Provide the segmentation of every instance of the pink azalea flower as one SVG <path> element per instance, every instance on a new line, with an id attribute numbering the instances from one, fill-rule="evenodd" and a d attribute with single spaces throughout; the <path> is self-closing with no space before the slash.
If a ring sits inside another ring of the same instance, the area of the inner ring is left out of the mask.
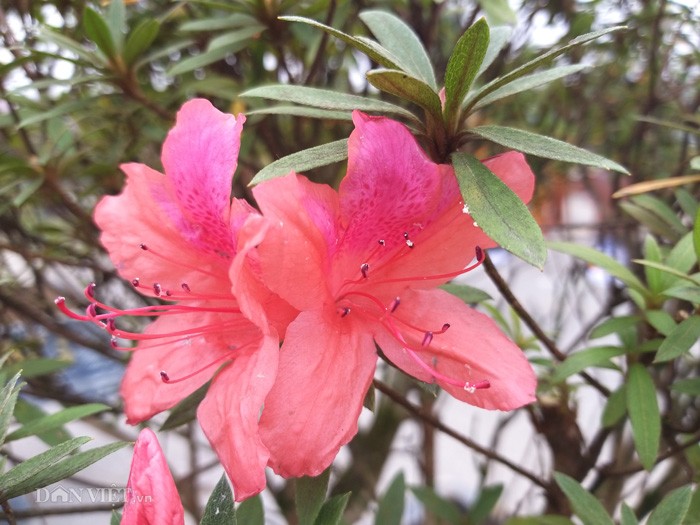
<path id="1" fill-rule="evenodd" d="M 294 310 L 260 284 L 254 249 L 266 232 L 267 221 L 243 200 L 231 199 L 231 183 L 237 162 L 243 118 L 218 112 L 208 101 L 199 99 L 185 103 L 163 145 L 162 158 L 165 175 L 137 162 L 121 165 L 128 178 L 122 194 L 103 198 L 95 209 L 95 220 L 102 232 L 101 239 L 120 275 L 131 282 L 139 292 L 169 301 L 164 305 L 122 310 L 97 301 L 92 285 L 86 294 L 91 303 L 86 316 L 72 316 L 98 323 L 112 334 L 114 348 L 134 351 L 121 387 L 128 423 L 135 424 L 173 406 L 212 379 L 207 395 L 198 408 L 198 420 L 221 460 L 233 484 L 237 501 L 263 490 L 266 481 L 264 471 L 269 454 L 258 433 L 258 418 L 266 395 L 276 376 L 280 335 L 284 331 Z M 142 334 L 128 331 L 118 319 L 125 316 L 158 317 Z M 136 348 L 118 346 L 121 339 L 137 340 Z M 69 314 L 59 297 L 58 304 Z"/>
<path id="2" fill-rule="evenodd" d="M 135 445 L 125 497 L 125 503 L 122 514 L 121 525 L 171 525 L 184 524 L 184 510 L 174 481 L 156 436 L 152 430 L 145 428 L 140 432 Z"/>
<path id="3" fill-rule="evenodd" d="M 340 448 L 355 435 L 363 400 L 372 381 L 376 364 L 376 343 L 389 361 L 421 381 L 434 382 L 455 397 L 482 408 L 509 410 L 534 401 L 536 378 L 522 351 L 501 332 L 492 320 L 436 287 L 469 270 L 465 267 L 481 249 L 495 245 L 467 216 L 452 168 L 429 161 L 405 126 L 385 118 L 354 114 L 355 130 L 350 137 L 348 170 L 338 192 L 293 174 L 258 185 L 253 191 L 264 216 L 277 222 L 258 248 L 265 284 L 301 312 L 288 328 L 280 351 L 278 378 L 267 396 L 259 428 L 271 454 L 269 464 L 282 476 L 317 475 L 330 464 Z M 521 154 L 510 152 L 484 162 L 526 202 L 531 198 L 535 178 Z"/>

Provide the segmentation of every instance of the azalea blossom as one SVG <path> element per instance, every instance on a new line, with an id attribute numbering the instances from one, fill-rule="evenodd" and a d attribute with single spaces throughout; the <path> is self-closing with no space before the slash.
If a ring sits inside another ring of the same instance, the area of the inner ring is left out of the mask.
<path id="1" fill-rule="evenodd" d="M 261 436 L 271 453 L 269 465 L 282 476 L 318 475 L 330 464 L 340 448 L 356 434 L 358 417 L 375 371 L 378 345 L 387 360 L 419 380 L 437 384 L 459 400 L 488 409 L 510 410 L 534 401 L 536 378 L 522 351 L 499 330 L 493 321 L 437 287 L 481 263 L 484 248 L 494 245 L 467 213 L 451 166 L 432 163 L 403 125 L 383 117 L 370 117 L 356 111 L 352 116 L 356 127 L 349 140 L 348 170 L 337 191 L 294 174 L 259 184 L 253 192 L 264 216 L 276 222 L 258 248 L 265 284 L 301 312 L 288 327 L 281 350 L 277 379 L 266 398 L 260 421 Z M 531 198 L 535 178 L 521 154 L 510 152 L 484 162 L 526 202 Z"/>
<path id="2" fill-rule="evenodd" d="M 102 233 L 100 238 L 120 275 L 143 294 L 166 300 L 165 304 L 123 310 L 98 301 L 93 284 L 85 292 L 91 304 L 84 317 L 69 312 L 60 297 L 56 304 L 75 318 L 95 322 L 112 334 L 113 348 L 134 351 L 121 386 L 128 423 L 137 424 L 174 405 L 211 380 L 207 393 L 198 410 L 198 419 L 233 483 L 237 501 L 263 490 L 266 481 L 264 471 L 269 454 L 258 433 L 258 418 L 266 395 L 276 377 L 279 340 L 294 311 L 260 283 L 253 249 L 266 233 L 266 221 L 245 201 L 231 198 L 231 184 L 236 165 L 244 116 L 237 117 L 219 112 L 208 101 L 199 99 L 184 104 L 161 150 L 165 176 L 143 164 L 131 163 L 120 166 L 128 178 L 122 194 L 103 198 L 95 209 L 95 220 Z M 142 333 L 128 331 L 121 317 L 157 317 Z M 136 348 L 121 345 L 124 339 L 136 341 Z"/>
<path id="3" fill-rule="evenodd" d="M 121 525 L 175 525 L 184 524 L 184 510 L 174 481 L 156 436 L 152 430 L 145 428 L 140 432 L 134 447 L 134 451 L 125 496 L 125 503 L 122 514 Z"/>

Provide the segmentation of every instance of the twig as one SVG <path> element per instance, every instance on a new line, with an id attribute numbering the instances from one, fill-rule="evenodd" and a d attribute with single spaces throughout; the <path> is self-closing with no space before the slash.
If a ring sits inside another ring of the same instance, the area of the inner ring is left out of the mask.
<path id="1" fill-rule="evenodd" d="M 548 483 L 540 478 L 497 453 L 482 446 L 452 429 L 444 424 L 431 413 L 427 413 L 421 408 L 414 405 L 387 385 L 376 379 L 373 382 L 375 388 L 413 415 L 418 418 L 470 448 L 492 460 L 502 464 L 546 490 L 550 488 Z"/>
<path id="2" fill-rule="evenodd" d="M 508 285 L 498 272 L 487 253 L 485 257 L 483 264 L 487 274 L 508 303 L 533 333 L 543 344 L 558 361 L 564 361 L 567 357 L 548 336 L 522 305 L 515 296 Z M 580 372 L 580 375 L 586 380 L 588 384 L 595 388 L 607 398 L 610 394 L 610 390 L 595 379 L 585 372 Z"/>
<path id="3" fill-rule="evenodd" d="M 310 86 L 317 73 L 324 58 L 325 54 L 324 52 L 328 41 L 329 35 L 325 30 L 322 34 L 317 51 L 307 76 L 302 85 Z M 331 0 L 329 3 L 328 10 L 324 24 L 330 27 L 336 8 L 336 0 Z"/>

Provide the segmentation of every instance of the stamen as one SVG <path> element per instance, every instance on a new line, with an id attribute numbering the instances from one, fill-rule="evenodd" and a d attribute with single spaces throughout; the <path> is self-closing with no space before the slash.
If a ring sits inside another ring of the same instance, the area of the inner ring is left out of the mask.
<path id="1" fill-rule="evenodd" d="M 153 286 L 153 290 L 156 296 L 161 296 L 162 292 L 162 288 L 160 284 L 158 283 L 154 283 Z"/>
<path id="2" fill-rule="evenodd" d="M 185 292 L 190 293 L 191 291 L 191 290 L 187 283 L 182 283 L 181 287 Z"/>
<path id="3" fill-rule="evenodd" d="M 390 313 L 394 313 L 399 306 L 400 304 L 400 297 L 397 296 L 392 302 L 389 307 L 389 311 Z"/>
<path id="4" fill-rule="evenodd" d="M 175 264 L 183 268 L 194 271 L 198 273 L 202 273 L 214 277 L 219 277 L 218 275 L 212 272 L 197 266 L 185 264 L 181 260 L 168 257 L 161 254 L 149 247 L 144 243 L 140 243 L 139 246 L 140 249 L 149 253 L 149 254 L 168 262 L 171 264 Z"/>
<path id="5" fill-rule="evenodd" d="M 350 314 L 351 310 L 351 308 L 349 307 L 344 307 L 338 310 L 341 318 L 344 317 L 345 317 Z"/>
<path id="6" fill-rule="evenodd" d="M 378 242 L 379 245 L 384 246 L 385 246 L 385 240 L 383 239 L 379 239 Z"/>
<path id="7" fill-rule="evenodd" d="M 487 389 L 491 386 L 489 380 L 483 380 L 476 383 L 465 382 L 463 389 L 469 393 L 473 394 L 476 390 L 483 389 Z"/>
<path id="8" fill-rule="evenodd" d="M 421 344 L 422 347 L 426 347 L 429 346 L 432 341 L 433 337 L 433 333 L 429 331 L 425 333 L 423 340 Z"/>
<path id="9" fill-rule="evenodd" d="M 140 280 L 138 277 L 131 280 L 131 283 L 133 287 L 138 288 L 140 284 Z"/>
<path id="10" fill-rule="evenodd" d="M 162 370 L 160 372 L 161 379 L 164 383 L 171 384 L 175 384 L 191 378 L 228 359 L 236 359 L 231 355 L 235 352 L 258 342 L 258 340 L 254 340 L 244 344 L 244 345 L 238 347 L 234 346 L 229 348 L 228 351 L 214 360 L 200 368 L 182 377 L 173 380 L 166 371 Z"/>

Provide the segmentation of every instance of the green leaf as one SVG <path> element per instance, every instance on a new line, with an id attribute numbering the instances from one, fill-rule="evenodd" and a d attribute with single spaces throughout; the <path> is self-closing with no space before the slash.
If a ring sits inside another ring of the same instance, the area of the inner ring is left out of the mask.
<path id="1" fill-rule="evenodd" d="M 644 313 L 648 322 L 656 331 L 665 336 L 667 336 L 676 328 L 676 324 L 672 316 L 667 312 L 663 310 L 648 310 Z"/>
<path id="2" fill-rule="evenodd" d="M 18 125 L 18 128 L 22 128 L 45 121 L 50 119 L 59 117 L 73 113 L 92 104 L 92 99 L 87 97 L 85 98 L 71 101 L 59 104 L 50 109 L 37 111 L 22 119 Z"/>
<path id="3" fill-rule="evenodd" d="M 39 376 L 46 375 L 59 371 L 73 364 L 73 362 L 66 359 L 37 358 L 18 362 L 8 365 L 5 370 L 8 374 L 13 374 L 20 371 L 23 378 L 31 378 Z"/>
<path id="4" fill-rule="evenodd" d="M 473 110 L 477 110 L 490 104 L 496 101 L 543 85 L 578 72 L 589 66 L 582 64 L 574 64 L 556 67 L 547 70 L 522 77 L 498 89 L 482 99 L 477 104 L 473 106 Z"/>
<path id="5" fill-rule="evenodd" d="M 693 244 L 697 260 L 700 261 L 700 208 L 695 216 L 695 220 L 693 228 Z"/>
<path id="6" fill-rule="evenodd" d="M 700 304 L 700 287 L 696 286 L 675 286 L 663 291 L 663 296 L 681 299 L 693 303 Z"/>
<path id="7" fill-rule="evenodd" d="M 327 165 L 336 162 L 341 162 L 347 158 L 347 138 L 304 150 L 284 157 L 268 165 L 257 173 L 250 183 L 251 186 L 267 180 L 286 175 L 292 171 L 301 172 L 321 166 Z"/>
<path id="8" fill-rule="evenodd" d="M 565 53 L 575 47 L 585 44 L 602 36 L 623 29 L 627 28 L 623 26 L 618 26 L 582 35 L 574 39 L 563 47 L 551 50 L 543 54 L 529 62 L 502 76 L 495 79 L 484 86 L 468 99 L 465 112 L 470 113 L 474 105 L 481 99 L 503 86 L 533 71 L 543 65 L 550 63 L 557 57 Z"/>
<path id="9" fill-rule="evenodd" d="M 489 27 L 484 19 L 480 19 L 468 29 L 459 39 L 449 59 L 445 74 L 445 97 L 444 114 L 449 129 L 455 130 L 460 118 L 460 108 L 477 74 L 486 54 L 489 41 Z"/>
<path id="10" fill-rule="evenodd" d="M 505 522 L 505 525 L 574 525 L 574 522 L 565 517 L 556 515 L 545 515 L 541 516 L 516 517 L 510 518 Z"/>
<path id="11" fill-rule="evenodd" d="M 595 339 L 618 333 L 624 332 L 636 326 L 640 320 L 639 316 L 628 316 L 610 317 L 595 327 L 591 332 L 589 336 L 590 339 Z"/>
<path id="12" fill-rule="evenodd" d="M 406 488 L 404 477 L 401 471 L 393 480 L 388 488 L 379 504 L 375 518 L 374 525 L 400 525 L 404 509 L 405 492 Z"/>
<path id="13" fill-rule="evenodd" d="M 671 267 L 683 273 L 688 273 L 693 268 L 697 261 L 693 245 L 693 232 L 687 232 L 673 247 L 666 258 L 666 264 Z M 678 279 L 666 274 L 662 278 L 662 286 L 665 290 L 678 283 Z"/>
<path id="14" fill-rule="evenodd" d="M 394 114 L 415 120 L 417 118 L 412 113 L 398 106 L 379 100 L 336 92 L 334 91 L 295 85 L 272 85 L 254 88 L 241 93 L 240 97 L 256 97 L 300 104 L 324 109 L 349 111 L 358 110 L 372 112 Z"/>
<path id="15" fill-rule="evenodd" d="M 698 203 L 693 196 L 687 189 L 683 188 L 677 188 L 674 193 L 675 198 L 678 203 L 683 211 L 685 213 L 690 217 L 695 217 L 700 209 Z"/>
<path id="16" fill-rule="evenodd" d="M 477 73 L 477 78 L 494 62 L 509 40 L 512 33 L 512 29 L 508 27 L 490 27 L 490 41 L 481 65 Z"/>
<path id="17" fill-rule="evenodd" d="M 320 29 L 341 40 L 356 49 L 364 53 L 372 60 L 378 64 L 389 69 L 401 69 L 400 61 L 391 53 L 382 46 L 362 38 L 354 37 L 316 21 L 308 18 L 296 16 L 282 16 L 278 18 L 284 21 L 304 23 Z"/>
<path id="18" fill-rule="evenodd" d="M 700 378 L 693 378 L 691 379 L 680 380 L 673 383 L 670 390 L 684 394 L 695 396 L 700 396 Z"/>
<path id="19" fill-rule="evenodd" d="M 14 415 L 18 423 L 27 424 L 31 422 L 47 416 L 46 412 L 37 406 L 20 397 L 15 407 Z M 55 446 L 72 438 L 71 436 L 62 426 L 42 433 L 37 433 L 36 436 L 50 446 Z"/>
<path id="20" fill-rule="evenodd" d="M 200 525 L 229 525 L 236 522 L 236 511 L 234 505 L 233 495 L 227 479 L 226 474 L 223 474 L 214 489 L 206 505 Z"/>
<path id="21" fill-rule="evenodd" d="M 655 262 L 660 263 L 662 258 L 661 251 L 656 239 L 651 235 L 646 235 L 644 242 L 644 255 L 645 259 Z M 649 266 L 644 267 L 647 285 L 652 294 L 659 294 L 662 289 L 661 284 L 663 273 L 656 269 Z"/>
<path id="22" fill-rule="evenodd" d="M 275 105 L 277 106 L 269 106 L 245 112 L 246 116 L 259 115 L 287 115 L 328 120 L 337 120 L 352 121 L 352 113 L 349 111 L 339 111 L 320 109 L 311 107 L 301 106 Z"/>
<path id="23" fill-rule="evenodd" d="M 685 518 L 691 502 L 692 494 L 692 486 L 684 486 L 672 491 L 664 497 L 651 514 L 646 525 L 681 525 Z"/>
<path id="24" fill-rule="evenodd" d="M 448 283 L 439 287 L 449 293 L 458 297 L 468 304 L 474 304 L 493 299 L 490 295 L 484 291 L 474 287 L 467 285 L 452 283 Z"/>
<path id="25" fill-rule="evenodd" d="M 401 71 L 381 69 L 370 71 L 366 74 L 367 80 L 378 89 L 414 103 L 422 107 L 437 120 L 441 120 L 442 109 L 440 100 L 437 94 L 425 83 L 421 80 Z"/>
<path id="26" fill-rule="evenodd" d="M 507 0 L 479 0 L 479 4 L 484 11 L 488 20 L 494 25 L 506 24 L 515 25 L 517 21 L 516 14 L 511 8 Z"/>
<path id="27" fill-rule="evenodd" d="M 258 25 L 261 23 L 254 17 L 244 13 L 236 13 L 226 17 L 200 18 L 185 22 L 179 26 L 179 30 L 185 32 L 203 32 L 210 33 L 214 31 L 239 27 L 244 27 L 252 25 Z"/>
<path id="28" fill-rule="evenodd" d="M 645 469 L 649 471 L 653 468 L 658 452 L 661 428 L 659 409 L 656 396 L 656 388 L 649 373 L 642 364 L 634 364 L 629 368 L 626 389 L 626 401 L 628 414 L 630 419 L 635 446 L 641 462 Z"/>
<path id="29" fill-rule="evenodd" d="M 436 494 L 432 488 L 425 486 L 410 487 L 410 489 L 419 501 L 424 505 L 426 512 L 438 518 L 445 520 L 453 525 L 460 525 L 463 521 L 463 513 L 456 504 L 451 501 L 445 499 Z"/>
<path id="30" fill-rule="evenodd" d="M 172 408 L 168 417 L 159 430 L 169 430 L 190 422 L 196 417 L 196 412 L 202 400 L 203 400 L 210 385 L 210 382 L 207 382 Z"/>
<path id="31" fill-rule="evenodd" d="M 490 125 L 470 128 L 470 132 L 483 138 L 509 148 L 537 156 L 562 161 L 593 166 L 629 174 L 625 168 L 615 162 L 583 149 L 553 138 L 522 130 L 503 126 Z"/>
<path id="32" fill-rule="evenodd" d="M 90 7 L 86 7 L 83 13 L 83 24 L 85 32 L 89 39 L 93 41 L 109 60 L 114 60 L 118 55 L 116 44 L 111 33 L 110 29 L 105 20 L 99 13 Z"/>
<path id="33" fill-rule="evenodd" d="M 411 27 L 391 13 L 375 10 L 361 12 L 359 17 L 369 28 L 382 46 L 400 60 L 401 69 L 420 79 L 431 88 L 433 92 L 437 90 L 437 85 L 432 65 L 424 47 Z"/>
<path id="34" fill-rule="evenodd" d="M 626 201 L 619 204 L 620 208 L 642 225 L 646 226 L 654 234 L 673 241 L 676 241 L 681 235 L 672 228 L 655 213 L 630 201 Z"/>
<path id="35" fill-rule="evenodd" d="M 113 510 L 110 519 L 110 525 L 120 525 L 121 523 L 122 518 L 122 514 L 116 510 Z"/>
<path id="36" fill-rule="evenodd" d="M 555 471 L 554 476 L 556 482 L 564 493 L 571 504 L 575 514 L 580 518 L 584 525 L 613 525 L 613 521 L 609 516 L 600 502 L 575 480 L 567 475 Z"/>
<path id="37" fill-rule="evenodd" d="M 639 259 L 633 259 L 632 263 L 633 262 L 645 266 L 653 267 L 654 268 L 683 280 L 690 282 L 700 287 L 700 282 L 693 277 L 688 275 L 684 272 L 679 271 L 667 265 L 647 260 Z"/>
<path id="38" fill-rule="evenodd" d="M 625 385 L 623 384 L 619 389 L 611 393 L 607 400 L 601 419 L 602 427 L 609 428 L 620 422 L 627 412 L 626 405 L 626 400 Z"/>
<path id="39" fill-rule="evenodd" d="M 628 268 L 611 257 L 592 248 L 586 246 L 570 243 L 549 241 L 547 244 L 548 248 L 559 252 L 568 254 L 583 260 L 604 270 L 644 296 L 648 296 L 648 292 L 642 283 Z"/>
<path id="40" fill-rule="evenodd" d="M 474 503 L 469 512 L 469 524 L 478 525 L 487 521 L 490 514 L 495 506 L 503 491 L 503 485 L 498 485 L 488 486 L 484 486 L 476 502 Z"/>
<path id="41" fill-rule="evenodd" d="M 692 346 L 697 343 L 700 336 L 700 316 L 694 315 L 679 323 L 663 342 L 659 348 L 654 362 L 659 363 L 668 361 L 680 356 L 689 351 Z"/>
<path id="42" fill-rule="evenodd" d="M 39 39 L 50 42 L 56 45 L 61 49 L 70 51 L 79 57 L 83 61 L 94 66 L 102 66 L 106 65 L 103 58 L 89 51 L 76 41 L 70 38 L 51 30 L 44 26 L 41 26 L 38 31 L 37 35 Z"/>
<path id="43" fill-rule="evenodd" d="M 51 468 L 45 468 L 31 477 L 14 486 L 8 493 L 10 498 L 29 493 L 56 482 L 67 478 L 84 469 L 108 455 L 130 444 L 129 442 L 116 442 L 79 453 L 52 465 Z M 18 466 L 24 465 L 28 460 Z M 0 481 L 0 486 L 2 486 L 2 481 Z"/>
<path id="44" fill-rule="evenodd" d="M 537 268 L 543 268 L 547 253 L 541 231 L 539 227 L 525 205 L 506 184 L 475 158 L 463 153 L 455 153 L 452 157 L 454 168 L 465 203 L 468 205 L 469 213 L 487 235 L 504 248 Z"/>
<path id="45" fill-rule="evenodd" d="M 243 48 L 252 37 L 256 37 L 260 33 L 267 28 L 259 23 L 251 26 L 231 31 L 221 34 L 210 40 L 207 49 L 210 52 L 220 48 L 225 48 L 231 53 Z"/>
<path id="46" fill-rule="evenodd" d="M 258 495 L 247 499 L 240 504 L 236 510 L 236 524 L 245 525 L 265 525 L 264 509 L 260 495 Z"/>
<path id="47" fill-rule="evenodd" d="M 317 477 L 301 477 L 296 480 L 296 489 L 295 500 L 298 519 L 300 524 L 313 524 L 317 517 L 326 497 L 330 475 L 330 468 L 327 469 Z"/>
<path id="48" fill-rule="evenodd" d="M 623 502 L 621 509 L 621 518 L 620 525 L 639 525 L 639 522 L 634 513 L 627 504 Z"/>
<path id="49" fill-rule="evenodd" d="M 92 403 L 78 406 L 70 407 L 53 414 L 37 419 L 24 425 L 7 436 L 6 441 L 11 441 L 57 429 L 61 427 L 66 423 L 111 409 L 106 405 L 98 403 Z"/>
<path id="50" fill-rule="evenodd" d="M 348 492 L 344 494 L 335 496 L 324 503 L 314 524 L 315 525 L 339 525 L 351 494 L 352 493 Z"/>
<path id="51" fill-rule="evenodd" d="M 622 347 L 616 346 L 602 346 L 598 347 L 592 347 L 584 350 L 578 351 L 568 356 L 555 370 L 551 379 L 555 384 L 563 381 L 570 376 L 580 372 L 589 367 L 599 366 L 610 361 L 613 358 L 625 354 L 626 350 Z"/>
<path id="52" fill-rule="evenodd" d="M 106 19 L 110 34 L 115 44 L 116 48 L 119 52 L 122 48 L 124 35 L 124 29 L 126 21 L 126 12 L 123 0 L 110 0 L 109 4 L 109 8 L 107 12 Z"/>
<path id="53" fill-rule="evenodd" d="M 132 65 L 136 60 L 140 58 L 142 54 L 148 50 L 158 35 L 160 28 L 160 24 L 157 20 L 151 19 L 146 19 L 133 29 L 129 35 L 124 46 L 123 59 L 127 65 Z"/>
<path id="54" fill-rule="evenodd" d="M 88 437 L 80 437 L 72 439 L 30 458 L 15 466 L 11 469 L 0 476 L 0 500 L 11 498 L 15 487 L 59 462 L 65 456 L 92 439 Z"/>
<path id="55" fill-rule="evenodd" d="M 4 386 L 0 392 L 0 444 L 4 443 L 6 434 L 10 424 L 17 400 L 18 395 L 24 383 L 19 383 L 20 374 L 16 373 Z"/>

